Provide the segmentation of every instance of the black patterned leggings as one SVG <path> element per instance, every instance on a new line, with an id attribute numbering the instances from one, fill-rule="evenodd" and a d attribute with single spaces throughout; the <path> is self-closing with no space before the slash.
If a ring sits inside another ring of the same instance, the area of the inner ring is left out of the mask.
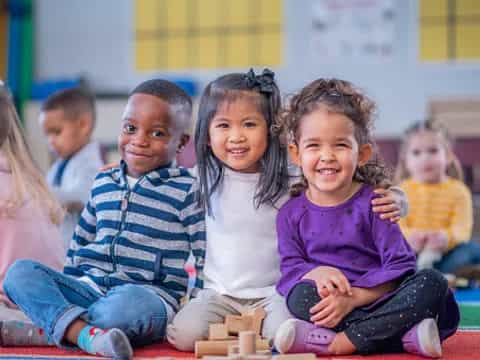
<path id="1" fill-rule="evenodd" d="M 356 346 L 358 354 L 366 354 L 388 352 L 403 352 L 401 337 L 411 328 L 425 318 L 436 318 L 447 297 L 448 285 L 443 275 L 435 270 L 428 269 L 420 271 L 404 279 L 400 284 L 393 295 L 371 308 L 357 308 L 349 314 L 332 330 L 340 332 L 344 331 L 349 340 Z M 287 304 L 292 315 L 298 318 L 309 321 L 309 308 L 320 300 L 314 283 L 308 281 L 299 283 L 288 293 Z"/>

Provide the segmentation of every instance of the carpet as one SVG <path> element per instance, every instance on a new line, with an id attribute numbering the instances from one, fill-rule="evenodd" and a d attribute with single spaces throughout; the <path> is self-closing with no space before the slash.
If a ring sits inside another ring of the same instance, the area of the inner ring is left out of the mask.
<path id="1" fill-rule="evenodd" d="M 106 359 L 93 356 L 90 356 L 80 352 L 71 352 L 65 351 L 52 347 L 32 347 L 30 348 L 0 348 L 0 359 L 23 360 L 29 360 L 33 359 L 44 360 L 58 359 L 69 360 L 89 360 Z M 480 359 L 480 331 L 474 331 L 462 330 L 443 343 L 443 360 L 475 360 Z M 146 347 L 135 351 L 135 360 L 167 360 L 167 358 L 172 358 L 193 359 L 193 353 L 178 352 L 166 344 L 159 344 Z M 425 359 L 414 355 L 406 354 L 389 354 L 387 355 L 372 355 L 367 357 L 355 355 L 351 356 L 323 357 L 320 359 L 331 360 L 357 360 L 366 359 L 379 360 L 383 359 L 388 360 L 404 360 Z"/>

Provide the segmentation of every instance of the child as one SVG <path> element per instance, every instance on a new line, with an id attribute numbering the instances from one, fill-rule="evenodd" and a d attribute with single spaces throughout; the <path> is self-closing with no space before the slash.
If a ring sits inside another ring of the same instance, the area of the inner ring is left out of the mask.
<path id="1" fill-rule="evenodd" d="M 84 205 L 88 201 L 90 188 L 99 169 L 103 163 L 98 142 L 92 141 L 91 138 L 95 122 L 95 107 L 93 95 L 81 88 L 72 88 L 53 93 L 42 105 L 39 120 L 44 132 L 47 137 L 49 146 L 58 158 L 51 167 L 47 175 L 48 184 L 66 210 L 64 222 L 61 227 L 61 231 L 64 242 L 65 252 L 68 248 L 70 241 Z"/>
<path id="2" fill-rule="evenodd" d="M 122 160 L 120 167 L 103 172 L 96 177 L 88 203 L 83 211 L 69 249 L 63 275 L 35 262 L 26 260 L 16 262 L 9 270 L 4 286 L 9 298 L 25 311 L 38 327 L 44 329 L 49 339 L 59 346 L 76 345 L 88 353 L 119 358 L 132 358 L 131 345 L 144 345 L 158 341 L 164 337 L 166 325 L 172 318 L 186 292 L 188 278 L 184 265 L 191 251 L 196 260 L 197 287 L 202 286 L 202 271 L 205 249 L 204 212 L 195 204 L 196 182 L 187 170 L 170 166 L 176 153 L 181 149 L 189 138 L 185 133 L 191 120 L 191 100 L 183 90 L 168 81 L 155 79 L 144 82 L 134 89 L 130 95 L 123 116 L 122 130 L 118 142 Z"/>
<path id="3" fill-rule="evenodd" d="M 290 107 L 283 118 L 291 141 L 289 149 L 293 161 L 300 166 L 306 181 L 306 188 L 300 195 L 291 199 L 280 209 L 277 220 L 281 269 L 281 277 L 276 289 L 285 296 L 290 312 L 299 319 L 291 319 L 282 324 L 276 335 L 275 346 L 281 353 L 312 352 L 319 354 L 349 355 L 356 352 L 362 354 L 402 350 L 432 357 L 441 356 L 441 349 L 436 320 L 437 316 L 441 339 L 453 334 L 458 323 L 458 309 L 442 275 L 430 269 L 415 274 L 415 257 L 396 224 L 382 220 L 371 212 L 370 204 L 374 196 L 373 187 L 384 184 L 387 179 L 379 160 L 373 157 L 374 149 L 370 131 L 374 104 L 347 81 L 319 79 L 308 85 L 292 98 Z M 449 318 L 445 317 L 447 303 Z"/>
<path id="4" fill-rule="evenodd" d="M 443 129 L 428 122 L 415 124 L 406 132 L 400 154 L 397 176 L 410 201 L 411 211 L 409 215 L 400 222 L 401 229 L 411 246 L 418 253 L 417 268 L 435 268 L 444 273 L 452 274 L 467 266 L 480 264 L 480 245 L 470 241 L 471 237 L 473 220 L 472 209 L 472 200 L 470 192 L 461 180 L 462 172 L 458 159 L 454 155 Z"/>
<path id="5" fill-rule="evenodd" d="M 60 206 L 48 189 L 42 175 L 33 162 L 19 126 L 19 120 L 12 101 L 6 88 L 0 85 L 0 237 L 2 245 L 0 255 L 0 321 L 20 320 L 28 321 L 27 317 L 12 303 L 8 300 L 3 291 L 3 282 L 8 268 L 16 259 L 25 258 L 34 259 L 55 269 L 61 269 L 64 258 L 64 252 L 58 226 L 62 219 L 62 211 Z"/>
<path id="6" fill-rule="evenodd" d="M 199 181 L 202 195 L 200 204 L 209 211 L 206 217 L 207 243 L 205 270 L 205 289 L 199 292 L 198 296 L 182 308 L 167 331 L 168 340 L 177 348 L 184 351 L 193 351 L 195 341 L 207 338 L 209 324 L 223 322 L 226 315 L 231 314 L 237 315 L 246 310 L 263 306 L 267 314 L 263 324 L 263 337 L 272 338 L 280 324 L 290 317 L 283 300 L 274 289 L 280 275 L 275 220 L 278 208 L 287 198 L 288 181 L 286 148 L 282 146 L 275 127 L 277 115 L 280 109 L 280 95 L 272 72 L 265 69 L 261 75 L 255 75 L 251 69 L 247 74 L 235 73 L 222 76 L 209 84 L 201 97 L 195 137 Z M 385 193 L 385 199 L 379 199 L 379 209 L 396 218 L 398 208 L 393 202 L 391 194 Z"/>

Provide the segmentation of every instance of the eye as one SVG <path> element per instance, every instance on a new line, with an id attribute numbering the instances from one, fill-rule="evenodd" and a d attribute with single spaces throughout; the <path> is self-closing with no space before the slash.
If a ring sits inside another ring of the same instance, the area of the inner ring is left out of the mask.
<path id="1" fill-rule="evenodd" d="M 415 156 L 419 156 L 421 153 L 421 151 L 417 149 L 413 149 L 415 150 L 412 150 L 412 154 Z"/>
<path id="2" fill-rule="evenodd" d="M 214 128 L 215 126 L 215 128 L 226 129 L 229 127 L 228 123 L 224 122 L 219 123 L 215 124 Z"/>
<path id="3" fill-rule="evenodd" d="M 127 123 L 127 124 L 124 125 L 123 129 L 125 133 L 129 134 L 133 134 L 135 132 L 136 128 L 136 127 L 132 125 Z"/>
<path id="4" fill-rule="evenodd" d="M 434 155 L 432 154 L 437 154 L 439 150 L 437 149 L 439 148 L 434 147 L 433 148 L 429 148 L 428 151 L 428 153 Z"/>
<path id="5" fill-rule="evenodd" d="M 159 138 L 164 137 L 166 136 L 166 132 L 161 130 L 157 130 L 152 132 L 152 137 Z"/>
<path id="6" fill-rule="evenodd" d="M 348 144 L 346 143 L 338 143 L 337 142 L 336 147 L 345 148 L 349 147 L 348 146 Z"/>
<path id="7" fill-rule="evenodd" d="M 257 123 L 253 121 L 246 121 L 244 124 L 245 127 L 249 128 L 256 127 L 257 125 Z"/>
<path id="8" fill-rule="evenodd" d="M 309 149 L 308 148 L 312 149 L 313 148 L 317 148 L 318 146 L 318 144 L 316 143 L 308 143 L 305 145 L 305 148 Z"/>

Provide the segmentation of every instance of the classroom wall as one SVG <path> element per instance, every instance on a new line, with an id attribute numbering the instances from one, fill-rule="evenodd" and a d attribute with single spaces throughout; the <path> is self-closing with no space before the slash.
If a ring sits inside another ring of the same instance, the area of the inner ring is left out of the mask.
<path id="1" fill-rule="evenodd" d="M 394 43 L 394 54 L 391 59 L 380 63 L 352 63 L 351 58 L 339 59 L 333 63 L 325 63 L 308 53 L 309 41 L 307 35 L 310 28 L 310 11 L 315 0 L 284 0 L 285 36 L 284 65 L 274 69 L 278 75 L 279 83 L 285 93 L 293 92 L 308 82 L 318 77 L 338 77 L 350 80 L 365 89 L 379 104 L 379 119 L 377 123 L 377 134 L 385 136 L 397 135 L 412 121 L 426 116 L 428 98 L 447 97 L 480 96 L 480 64 L 421 64 L 417 59 L 417 0 L 396 0 L 396 27 Z M 133 0 L 35 0 L 35 78 L 41 80 L 84 75 L 93 85 L 96 90 L 102 92 L 126 92 L 137 83 L 150 76 L 192 76 L 202 87 L 210 80 L 222 73 L 235 70 L 227 69 L 178 72 L 138 73 L 134 68 L 132 43 L 133 35 Z"/>

